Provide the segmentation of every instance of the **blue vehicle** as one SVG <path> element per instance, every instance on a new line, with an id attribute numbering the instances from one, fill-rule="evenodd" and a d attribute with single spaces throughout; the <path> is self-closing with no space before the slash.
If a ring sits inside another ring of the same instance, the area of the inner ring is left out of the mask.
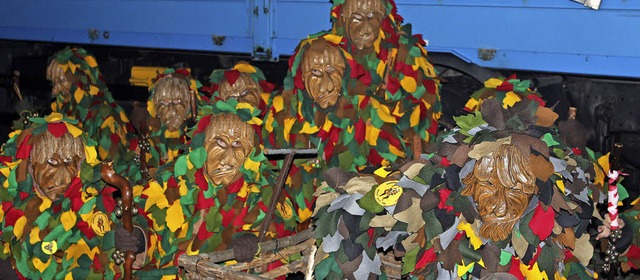
<path id="1" fill-rule="evenodd" d="M 639 103 L 640 74 L 640 1 L 603 0 L 592 8 L 583 5 L 584 0 L 539 0 L 533 1 L 511 0 L 397 0 L 398 12 L 416 33 L 422 34 L 427 41 L 430 58 L 447 81 L 442 94 L 446 116 L 455 115 L 471 93 L 487 78 L 515 73 L 521 78 L 530 78 L 548 100 L 564 107 L 573 106 L 578 107 L 578 119 L 590 129 L 589 145 L 604 152 L 608 151 L 614 141 L 625 143 L 624 158 L 634 171 L 640 166 L 640 111 L 634 108 Z M 330 2 L 313 0 L 108 0 L 34 0 L 30 1 L 0 0 L 0 45 L 3 55 L 0 59 L 2 81 L 0 91 L 5 100 L 16 100 L 13 89 L 14 71 L 19 71 L 22 92 L 46 107 L 49 90 L 44 73 L 47 57 L 68 44 L 81 45 L 95 54 L 115 96 L 121 100 L 146 99 L 146 89 L 129 86 L 131 66 L 183 66 L 192 68 L 193 74 L 204 82 L 212 69 L 231 66 L 236 60 L 251 60 L 264 71 L 272 82 L 280 84 L 287 68 L 286 61 L 300 40 L 313 33 L 330 28 Z M 0 109 L 6 120 L 15 113 L 11 102 L 4 102 Z"/>

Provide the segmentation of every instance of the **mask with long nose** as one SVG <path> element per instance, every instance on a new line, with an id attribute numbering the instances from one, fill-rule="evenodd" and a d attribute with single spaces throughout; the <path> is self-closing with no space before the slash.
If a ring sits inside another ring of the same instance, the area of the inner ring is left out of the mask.
<path id="1" fill-rule="evenodd" d="M 382 0 L 346 0 L 344 4 L 344 8 L 341 14 L 342 20 L 345 24 L 348 40 L 359 50 L 370 49 L 378 38 L 381 27 L 382 21 L 385 15 L 386 10 L 383 4 Z"/>
<path id="2" fill-rule="evenodd" d="M 32 139 L 33 143 L 33 150 L 31 151 L 30 166 L 36 191 L 54 201 L 63 195 L 69 186 L 73 178 L 77 176 L 80 168 L 81 163 L 85 158 L 84 147 L 81 138 L 72 136 L 68 132 L 59 137 L 55 137 L 48 130 Z"/>
<path id="3" fill-rule="evenodd" d="M 318 104 L 321 108 L 325 109 L 336 104 L 342 90 L 342 79 L 346 64 L 337 46 L 332 45 L 321 39 L 314 40 L 303 55 L 302 62 L 302 72 L 304 85 L 312 100 Z"/>
<path id="4" fill-rule="evenodd" d="M 216 185 L 227 186 L 231 183 L 239 179 L 242 175 L 240 168 L 255 145 L 254 138 L 255 133 L 251 125 L 241 120 L 237 115 L 227 113 L 212 116 L 209 124 L 205 131 L 205 142 L 204 147 L 207 152 L 207 161 L 205 165 L 205 172 L 210 180 Z"/>

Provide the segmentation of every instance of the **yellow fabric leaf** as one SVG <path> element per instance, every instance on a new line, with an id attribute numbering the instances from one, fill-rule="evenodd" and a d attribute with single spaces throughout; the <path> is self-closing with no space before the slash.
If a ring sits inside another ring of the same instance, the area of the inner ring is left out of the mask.
<path id="1" fill-rule="evenodd" d="M 417 87 L 417 83 L 416 81 L 413 77 L 409 76 L 404 76 L 400 81 L 401 86 L 408 92 L 411 93 L 415 92 Z"/>
<path id="2" fill-rule="evenodd" d="M 31 244 L 35 244 L 37 242 L 41 241 L 39 234 L 40 234 L 40 229 L 37 227 L 33 227 L 31 230 L 29 239 Z"/>
<path id="3" fill-rule="evenodd" d="M 412 113 L 411 112 L 410 121 L 410 126 L 413 127 L 418 125 L 420 121 L 420 117 L 421 111 L 420 106 L 416 106 Z"/>
<path id="4" fill-rule="evenodd" d="M 248 63 L 244 62 L 239 62 L 232 68 L 235 70 L 245 73 L 255 73 L 256 71 L 256 70 L 253 66 Z"/>
<path id="5" fill-rule="evenodd" d="M 192 247 L 193 243 L 190 243 L 185 253 L 190 256 L 194 256 L 199 254 L 199 249 L 195 251 L 193 251 Z"/>
<path id="6" fill-rule="evenodd" d="M 62 212 L 61 218 L 61 222 L 65 231 L 69 231 L 75 224 L 77 219 L 75 213 L 70 210 L 63 213 Z"/>
<path id="7" fill-rule="evenodd" d="M 148 197 L 148 198 L 144 207 L 146 213 L 151 206 L 155 206 L 161 209 L 168 207 L 168 202 L 165 195 L 164 196 L 164 191 L 162 187 L 155 181 L 150 181 L 148 184 L 148 188 L 141 193 Z"/>
<path id="8" fill-rule="evenodd" d="M 245 181 L 241 189 L 239 190 L 238 195 L 240 197 L 245 198 L 251 193 L 259 193 L 260 191 L 258 187 L 254 184 L 249 184 Z"/>
<path id="9" fill-rule="evenodd" d="M 99 88 L 93 85 L 90 85 L 90 89 L 89 93 L 91 96 L 95 96 L 96 95 L 100 92 Z"/>
<path id="10" fill-rule="evenodd" d="M 259 172 L 260 162 L 253 161 L 252 159 L 248 157 L 244 162 L 244 168 L 248 170 L 250 170 L 256 173 L 258 173 Z"/>
<path id="11" fill-rule="evenodd" d="M 84 239 L 79 239 L 75 244 L 71 244 L 65 252 L 65 256 L 67 260 L 73 259 L 74 263 L 72 267 L 78 266 L 77 261 L 82 255 L 86 255 L 92 260 L 99 251 L 98 245 L 92 249 L 89 248 Z"/>
<path id="12" fill-rule="evenodd" d="M 189 223 L 183 223 L 180 229 L 180 233 L 177 237 L 178 239 L 182 239 L 185 238 L 189 230 Z"/>
<path id="13" fill-rule="evenodd" d="M 316 126 L 311 127 L 311 125 L 307 122 L 305 122 L 302 129 L 301 128 L 300 133 L 313 134 L 314 134 L 319 131 L 319 128 Z"/>
<path id="14" fill-rule="evenodd" d="M 381 130 L 371 125 L 367 125 L 366 133 L 365 137 L 369 145 L 374 146 L 378 145 L 377 144 L 377 141 L 380 131 Z"/>
<path id="15" fill-rule="evenodd" d="M 458 230 L 463 231 L 464 231 L 467 236 L 469 239 L 470 243 L 474 248 L 476 251 L 482 245 L 482 241 L 476 234 L 474 230 L 471 225 L 467 222 L 463 220 L 462 220 L 457 227 Z"/>
<path id="16" fill-rule="evenodd" d="M 257 117 L 254 117 L 246 123 L 253 125 L 258 125 L 258 126 L 262 125 L 263 122 L 262 119 L 261 119 Z"/>
<path id="17" fill-rule="evenodd" d="M 19 239 L 22 237 L 25 225 L 26 225 L 26 221 L 27 221 L 25 216 L 20 216 L 22 217 L 18 218 L 14 225 L 14 227 L 13 231 L 16 238 Z"/>
<path id="18" fill-rule="evenodd" d="M 125 112 L 126 111 L 120 111 L 120 116 L 121 120 L 125 122 L 129 122 L 129 120 Z"/>
<path id="19" fill-rule="evenodd" d="M 333 123 L 327 118 L 325 118 L 325 121 L 322 128 L 323 131 L 329 132 L 332 127 L 333 127 Z"/>
<path id="20" fill-rule="evenodd" d="M 297 210 L 299 222 L 303 222 L 309 219 L 312 215 L 313 214 L 311 210 L 307 208 L 300 208 Z"/>
<path id="21" fill-rule="evenodd" d="M 80 88 L 77 88 L 74 93 L 74 98 L 76 102 L 76 103 L 80 103 L 86 93 L 85 91 Z"/>
<path id="22" fill-rule="evenodd" d="M 374 171 L 374 174 L 380 177 L 385 178 L 392 172 L 388 170 L 384 167 L 380 167 Z"/>
<path id="23" fill-rule="evenodd" d="M 343 37 L 341 36 L 336 35 L 332 34 L 329 34 L 322 37 L 327 41 L 331 42 L 335 44 L 340 44 L 340 41 L 341 43 Z"/>
<path id="24" fill-rule="evenodd" d="M 382 40 L 385 36 L 384 31 L 380 28 L 378 37 L 377 38 L 374 43 L 374 49 L 376 53 L 380 53 L 380 44 Z"/>
<path id="25" fill-rule="evenodd" d="M 491 78 L 484 82 L 484 86 L 487 88 L 496 88 L 503 83 L 503 80 L 502 80 L 495 78 Z"/>
<path id="26" fill-rule="evenodd" d="M 464 260 L 462 264 L 457 264 L 458 273 L 458 277 L 461 277 L 471 270 L 474 266 L 475 262 L 471 262 L 470 264 L 466 265 L 464 264 Z"/>
<path id="27" fill-rule="evenodd" d="M 32 262 L 35 268 L 41 273 L 48 267 L 51 262 L 52 257 L 49 257 L 46 263 L 43 263 L 38 257 L 34 257 L 32 260 Z"/>
<path id="28" fill-rule="evenodd" d="M 382 61 L 380 61 L 377 66 L 376 70 L 376 74 L 381 77 L 383 77 L 385 69 L 386 69 L 386 63 Z"/>
<path id="29" fill-rule="evenodd" d="M 520 270 L 523 275 L 526 279 L 541 279 L 541 280 L 545 279 L 549 279 L 548 275 L 544 271 L 540 271 L 539 266 L 538 268 L 538 263 L 536 262 L 530 267 L 525 264 L 521 262 L 520 265 Z"/>
<path id="30" fill-rule="evenodd" d="M 268 114 L 266 118 L 264 126 L 267 132 L 273 132 L 273 123 L 275 119 L 273 118 L 272 114 Z"/>
<path id="31" fill-rule="evenodd" d="M 105 159 L 106 157 L 107 159 L 108 153 L 102 146 L 99 146 L 98 149 L 98 153 L 100 157 L 101 158 Z"/>
<path id="32" fill-rule="evenodd" d="M 382 120 L 386 123 L 396 123 L 396 118 L 391 115 L 391 111 L 390 110 L 386 105 L 382 104 L 376 100 L 375 99 L 371 99 L 371 103 L 373 107 L 377 109 L 377 112 L 381 120 Z"/>
<path id="33" fill-rule="evenodd" d="M 506 109 L 512 106 L 516 103 L 522 99 L 517 95 L 517 94 L 512 91 L 508 91 L 510 92 L 507 92 L 505 98 L 503 99 L 503 103 L 502 107 Z"/>
<path id="34" fill-rule="evenodd" d="M 597 160 L 599 167 L 594 165 L 594 169 L 596 170 L 596 177 L 595 181 L 596 185 L 603 186 L 607 185 L 607 180 L 606 178 L 608 173 L 610 169 L 609 160 L 610 153 L 608 153 L 597 159 Z"/>
<path id="35" fill-rule="evenodd" d="M 295 118 L 288 118 L 284 120 L 284 137 L 286 142 L 288 143 L 289 142 L 290 134 L 289 136 L 292 127 L 296 120 Z"/>
<path id="36" fill-rule="evenodd" d="M 49 122 L 47 123 L 57 122 L 61 121 L 63 119 L 63 115 L 62 114 L 57 112 L 54 112 L 49 115 L 50 116 L 45 117 L 45 121 Z"/>
<path id="37" fill-rule="evenodd" d="M 279 95 L 274 97 L 272 102 L 275 110 L 275 112 L 279 112 L 283 110 L 284 107 L 283 102 L 283 97 Z"/>
<path id="38" fill-rule="evenodd" d="M 251 104 L 244 102 L 240 102 L 236 105 L 236 109 L 249 109 L 252 114 L 255 109 Z"/>
<path id="39" fill-rule="evenodd" d="M 144 186 L 140 185 L 136 185 L 132 187 L 133 197 L 139 197 L 142 193 L 144 189 Z"/>
<path id="40" fill-rule="evenodd" d="M 565 278 L 559 271 L 556 271 L 554 275 L 554 279 L 557 280 L 566 280 L 566 276 Z M 599 279 L 596 274 L 593 279 Z"/>
<path id="41" fill-rule="evenodd" d="M 115 119 L 112 117 L 114 116 L 110 116 L 105 119 L 100 127 L 102 129 L 109 127 L 108 128 L 110 129 L 111 133 L 115 133 L 115 129 L 114 125 L 115 123 Z"/>
<path id="42" fill-rule="evenodd" d="M 404 116 L 405 113 L 404 112 L 400 112 L 401 108 L 401 105 L 399 104 L 397 104 L 394 109 L 392 114 L 397 117 L 401 117 Z"/>
<path id="43" fill-rule="evenodd" d="M 174 202 L 167 210 L 166 215 L 166 220 L 168 228 L 173 232 L 174 232 L 181 227 L 181 226 L 184 222 L 184 216 L 180 202 L 180 198 L 174 201 Z"/>
<path id="44" fill-rule="evenodd" d="M 73 277 L 73 276 L 72 272 L 70 272 L 65 276 L 64 280 L 74 280 Z"/>
<path id="45" fill-rule="evenodd" d="M 87 55 L 84 59 L 91 68 L 94 68 L 98 66 L 96 61 L 94 57 L 90 55 Z"/>
<path id="46" fill-rule="evenodd" d="M 91 146 L 84 146 L 85 155 L 86 161 L 87 162 L 93 166 L 94 166 L 100 162 L 97 159 L 97 153 L 95 147 Z"/>
<path id="47" fill-rule="evenodd" d="M 393 145 L 389 145 L 389 151 L 395 155 L 401 157 L 405 157 L 405 155 L 404 151 L 398 149 L 394 146 Z"/>
<path id="48" fill-rule="evenodd" d="M 0 209 L 0 221 L 3 221 L 4 219 L 4 215 L 5 213 L 3 209 L 2 208 L 1 206 Z"/>
<path id="49" fill-rule="evenodd" d="M 67 123 L 65 123 L 65 125 L 67 128 L 67 129 L 71 134 L 74 138 L 80 136 L 82 134 L 82 130 L 75 126 L 71 124 Z"/>
<path id="50" fill-rule="evenodd" d="M 4 167 L 0 168 L 0 172 L 6 179 L 10 174 L 11 169 L 8 167 Z"/>
<path id="51" fill-rule="evenodd" d="M 147 110 L 150 116 L 152 117 L 156 117 L 155 107 L 153 102 L 150 99 L 147 103 Z"/>
<path id="52" fill-rule="evenodd" d="M 473 98 L 470 98 L 467 102 L 464 107 L 472 111 L 476 110 L 477 105 L 478 107 L 479 101 Z"/>
<path id="53" fill-rule="evenodd" d="M 75 73 L 76 72 L 76 68 L 78 67 L 77 65 L 69 61 L 66 65 L 67 65 L 68 69 L 70 69 L 72 73 Z"/>
<path id="54" fill-rule="evenodd" d="M 166 130 L 164 134 L 165 138 L 180 138 L 181 134 L 179 130 L 174 131 Z"/>
<path id="55" fill-rule="evenodd" d="M 565 193 L 565 189 L 564 182 L 561 180 L 556 180 L 556 184 L 558 188 L 563 192 L 561 193 Z"/>

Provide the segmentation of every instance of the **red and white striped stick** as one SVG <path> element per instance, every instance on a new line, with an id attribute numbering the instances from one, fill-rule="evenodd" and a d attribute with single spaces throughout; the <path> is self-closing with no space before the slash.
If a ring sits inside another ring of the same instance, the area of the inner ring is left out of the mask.
<path id="1" fill-rule="evenodd" d="M 607 206 L 609 216 L 611 221 L 611 230 L 619 229 L 618 216 L 618 211 L 617 207 L 619 199 L 618 192 L 617 183 L 617 179 L 620 174 L 618 171 L 614 170 L 613 171 L 609 171 L 608 175 L 609 179 L 608 194 L 608 208 Z"/>

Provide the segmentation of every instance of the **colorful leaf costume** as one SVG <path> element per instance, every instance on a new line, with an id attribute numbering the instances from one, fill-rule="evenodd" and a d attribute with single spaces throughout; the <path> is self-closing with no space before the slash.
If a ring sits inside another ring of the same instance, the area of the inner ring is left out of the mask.
<path id="1" fill-rule="evenodd" d="M 90 138 L 97 142 L 98 156 L 100 160 L 117 160 L 127 149 L 127 134 L 133 130 L 129 126 L 129 121 L 123 109 L 115 102 L 102 77 L 95 58 L 85 50 L 81 48 L 67 47 L 52 56 L 49 71 L 54 73 L 60 68 L 71 84 L 68 93 L 61 93 L 54 87 L 54 95 L 56 99 L 51 105 L 52 110 L 70 118 L 78 120 L 78 124 L 87 134 Z"/>
<path id="2" fill-rule="evenodd" d="M 113 279 L 120 276 L 120 269 L 111 262 L 111 253 L 114 249 L 114 231 L 117 219 L 113 213 L 115 202 L 112 195 L 116 188 L 108 186 L 101 180 L 94 141 L 89 138 L 75 125 L 78 121 L 65 118 L 60 113 L 54 113 L 44 118 L 31 118 L 33 126 L 22 131 L 13 131 L 10 140 L 4 145 L 0 166 L 2 187 L 0 188 L 2 227 L 2 244 L 4 249 L 0 254 L 1 259 L 10 258 L 21 277 L 32 279 Z M 52 200 L 49 196 L 51 190 L 43 185 L 53 179 L 42 180 L 41 173 L 36 166 L 44 158 L 50 166 L 68 165 L 64 168 L 78 168 L 77 172 L 68 177 L 68 185 L 57 186 L 65 188 L 54 190 L 61 194 Z"/>
<path id="3" fill-rule="evenodd" d="M 316 268 L 316 279 L 335 277 L 357 279 L 384 274 L 378 251 L 394 255 L 402 260 L 402 274 L 426 279 L 479 278 L 493 272 L 507 272 L 520 279 L 581 279 L 598 277 L 587 266 L 594 252 L 586 230 L 597 202 L 602 202 L 601 186 L 589 181 L 586 175 L 592 167 L 593 160 L 574 154 L 572 149 L 563 144 L 553 123 L 558 115 L 527 97 L 506 109 L 497 98 L 485 99 L 479 112 L 454 118 L 459 127 L 438 139 L 439 151 L 402 168 L 402 175 L 389 177 L 383 183 L 367 177 L 354 178 L 334 189 L 326 187 L 318 198 L 316 237 L 322 239 L 321 249 L 330 254 Z"/>

